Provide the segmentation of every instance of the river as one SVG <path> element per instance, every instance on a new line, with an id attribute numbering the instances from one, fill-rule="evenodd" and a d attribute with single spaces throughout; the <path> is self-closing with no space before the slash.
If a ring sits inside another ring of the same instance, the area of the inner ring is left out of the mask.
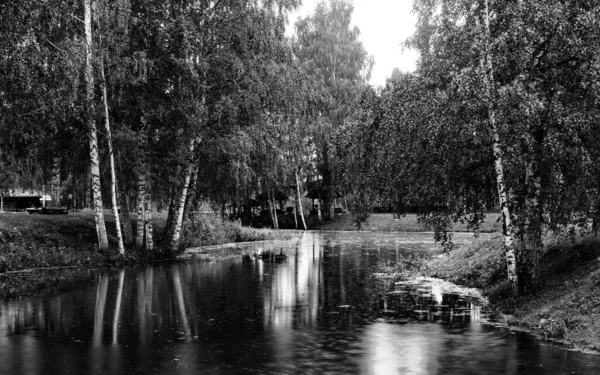
<path id="1" fill-rule="evenodd" d="M 306 232 L 289 242 L 242 245 L 257 253 L 268 251 L 286 255 L 285 259 L 166 264 L 100 272 L 96 282 L 85 284 L 59 295 L 0 302 L 0 374 L 388 374 L 600 374 L 600 356 L 580 353 L 488 325 L 476 291 L 455 289 L 452 285 L 429 279 L 412 280 L 393 286 L 391 280 L 377 274 L 383 270 L 397 269 L 402 274 L 419 258 L 439 255 L 441 249 L 428 234 L 392 234 L 325 232 Z M 472 236 L 458 233 L 453 239 L 459 247 L 472 240 Z"/>

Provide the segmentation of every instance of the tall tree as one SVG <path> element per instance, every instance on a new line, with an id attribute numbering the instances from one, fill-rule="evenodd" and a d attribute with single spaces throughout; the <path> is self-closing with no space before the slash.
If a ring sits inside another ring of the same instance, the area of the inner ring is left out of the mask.
<path id="1" fill-rule="evenodd" d="M 294 45 L 294 51 L 299 60 L 306 63 L 311 74 L 319 78 L 329 94 L 329 102 L 321 108 L 321 119 L 313 119 L 314 139 L 318 146 L 320 172 L 322 184 L 318 189 L 326 192 L 324 200 L 328 216 L 333 219 L 337 180 L 335 162 L 335 151 L 331 139 L 334 129 L 343 125 L 352 118 L 359 94 L 369 80 L 373 61 L 360 40 L 360 31 L 358 27 L 351 27 L 351 21 L 354 8 L 351 1 L 343 0 L 332 0 L 328 2 L 322 1 L 317 4 L 314 14 L 298 21 L 295 26 L 296 30 L 296 39 Z"/>
<path id="2" fill-rule="evenodd" d="M 86 112 L 85 112 L 88 135 L 90 154 L 90 170 L 92 182 L 93 200 L 93 206 L 95 213 L 96 228 L 98 237 L 98 246 L 100 251 L 108 251 L 108 241 L 104 218 L 100 180 L 100 170 L 95 113 L 95 105 L 93 63 L 94 63 L 93 50 L 92 19 L 92 0 L 84 0 L 84 16 L 85 38 L 85 72 L 86 94 Z"/>

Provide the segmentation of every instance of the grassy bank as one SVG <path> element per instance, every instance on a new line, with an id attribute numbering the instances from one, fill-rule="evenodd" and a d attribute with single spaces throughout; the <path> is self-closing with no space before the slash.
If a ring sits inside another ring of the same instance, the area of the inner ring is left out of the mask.
<path id="1" fill-rule="evenodd" d="M 422 224 L 418 223 L 416 214 L 408 214 L 395 220 L 391 213 L 387 214 L 372 214 L 362 228 L 363 231 L 400 232 L 418 232 L 429 231 L 430 229 L 425 228 Z M 348 213 L 344 213 L 336 218 L 335 220 L 323 221 L 320 225 L 316 225 L 315 229 L 322 230 L 353 231 L 357 230 L 352 223 L 352 216 Z M 487 233 L 493 233 L 501 230 L 501 225 L 498 221 L 498 213 L 488 213 L 480 226 L 480 232 Z M 468 228 L 466 223 L 457 222 L 453 224 L 452 231 L 461 232 L 470 232 L 473 230 Z"/>
<path id="2" fill-rule="evenodd" d="M 466 286 L 481 288 L 489 298 L 493 309 L 510 327 L 530 331 L 544 338 L 571 343 L 579 347 L 600 351 L 600 294 L 597 290 L 600 286 L 600 236 L 581 238 L 575 240 L 547 238 L 545 245 L 545 252 L 541 260 L 540 281 L 539 290 L 534 294 L 513 299 L 508 297 L 506 277 L 506 262 L 504 258 L 502 239 L 501 235 L 494 235 L 491 239 L 484 241 L 475 241 L 472 246 L 453 251 L 449 255 L 432 261 L 429 266 L 431 276 L 439 277 Z"/>
<path id="3" fill-rule="evenodd" d="M 94 214 L 90 212 L 74 212 L 67 215 L 32 215 L 25 213 L 0 213 L 0 299 L 63 290 L 71 285 L 93 278 L 94 272 L 81 272 L 82 269 L 89 270 L 118 265 L 143 263 L 155 260 L 173 259 L 176 254 L 160 250 L 160 234 L 157 238 L 159 249 L 153 252 L 130 250 L 126 251 L 126 256 L 118 256 L 117 241 L 114 217 L 111 213 L 106 213 L 105 218 L 110 250 L 107 254 L 101 254 L 98 250 Z M 259 230 L 241 227 L 240 223 L 229 223 L 217 217 L 195 219 L 184 229 L 183 246 L 197 246 L 221 244 L 231 242 L 243 242 L 261 240 L 278 239 L 282 237 L 268 230 Z M 163 232 L 166 222 L 166 214 L 153 214 L 153 223 L 156 234 Z M 68 272 L 70 268 L 79 272 Z M 132 221 L 137 218 L 132 214 Z"/>

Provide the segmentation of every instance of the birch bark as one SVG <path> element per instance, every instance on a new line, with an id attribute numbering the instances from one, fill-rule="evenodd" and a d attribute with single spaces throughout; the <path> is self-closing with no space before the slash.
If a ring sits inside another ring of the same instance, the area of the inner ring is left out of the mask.
<path id="1" fill-rule="evenodd" d="M 85 46 L 85 54 L 86 58 L 85 71 L 86 95 L 86 123 L 88 130 L 88 137 L 90 149 L 90 158 L 91 166 L 90 171 L 91 175 L 93 196 L 92 203 L 95 214 L 96 229 L 98 237 L 98 243 L 99 251 L 103 252 L 108 251 L 108 242 L 102 205 L 102 200 L 100 184 L 100 175 L 96 125 L 95 118 L 94 93 L 93 60 L 92 45 L 92 0 L 84 0 L 84 24 L 86 41 Z"/>
<path id="2" fill-rule="evenodd" d="M 111 198 L 113 213 L 115 218 L 115 222 L 118 245 L 118 250 L 121 255 L 125 252 L 121 227 L 119 211 L 117 201 L 117 180 L 115 166 L 115 159 L 112 144 L 112 140 L 110 122 L 108 101 L 103 56 L 100 56 L 101 88 L 103 99 L 105 123 L 105 128 L 108 146 L 108 150 L 110 163 L 111 183 Z"/>
<path id="3" fill-rule="evenodd" d="M 519 292 L 519 286 L 517 274 L 517 262 L 514 243 L 513 232 L 513 225 L 511 221 L 507 190 L 506 191 L 504 168 L 504 153 L 497 122 L 496 99 L 494 83 L 494 70 L 490 48 L 490 17 L 488 0 L 485 0 L 484 19 L 485 41 L 483 61 L 485 63 L 484 70 L 485 68 L 484 82 L 488 114 L 488 119 L 492 135 L 497 187 L 500 207 L 503 221 L 503 228 L 504 246 L 507 263 L 507 273 L 510 290 L 514 296 L 518 296 Z"/>
<path id="4" fill-rule="evenodd" d="M 137 208 L 136 233 L 136 248 L 142 249 L 144 245 L 144 240 L 145 218 L 144 220 L 145 213 L 144 206 L 146 194 L 146 180 L 145 175 L 140 168 L 138 176 L 138 185 Z"/>
<path id="5" fill-rule="evenodd" d="M 195 137 L 190 141 L 189 150 L 189 159 L 185 171 L 184 180 L 181 191 L 176 202 L 175 213 L 171 238 L 171 243 L 170 247 L 173 252 L 178 250 L 182 227 L 186 200 L 194 168 L 194 160 L 193 156 L 196 147 L 201 141 L 200 137 Z"/>
<path id="6" fill-rule="evenodd" d="M 152 214 L 152 206 L 151 197 L 148 189 L 146 189 L 145 203 L 144 207 L 145 213 L 144 217 L 145 221 L 145 233 L 146 239 L 145 246 L 146 250 L 151 251 L 154 249 L 153 235 Z"/>
<path id="7" fill-rule="evenodd" d="M 60 158 L 56 157 L 53 160 L 52 172 L 51 187 L 51 198 L 53 203 L 52 206 L 59 207 L 61 202 L 60 201 Z"/>

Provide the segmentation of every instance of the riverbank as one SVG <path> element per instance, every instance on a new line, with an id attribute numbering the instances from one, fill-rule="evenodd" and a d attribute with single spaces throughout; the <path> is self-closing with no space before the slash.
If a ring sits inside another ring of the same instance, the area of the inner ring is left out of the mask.
<path id="1" fill-rule="evenodd" d="M 456 250 L 429 263 L 429 274 L 464 286 L 481 288 L 490 301 L 494 314 L 511 329 L 528 331 L 542 338 L 571 344 L 579 348 L 600 351 L 600 294 L 597 290 L 600 286 L 600 236 L 593 236 L 574 240 L 548 238 L 545 243 L 545 252 L 541 260 L 540 281 L 539 290 L 532 295 L 522 296 L 515 299 L 509 298 L 506 277 L 506 262 L 504 256 L 502 236 L 497 234 L 485 241 L 476 240 L 471 246 Z"/>
<path id="2" fill-rule="evenodd" d="M 418 222 L 416 214 L 409 214 L 395 219 L 392 213 L 371 214 L 368 220 L 362 227 L 361 231 L 390 232 L 422 232 L 432 230 L 427 228 Z M 344 213 L 333 220 L 324 221 L 320 224 L 316 225 L 314 229 L 319 230 L 350 231 L 357 231 L 352 222 L 352 215 L 348 213 Z M 483 233 L 493 233 L 502 230 L 501 225 L 498 219 L 499 214 L 495 213 L 487 213 L 485 219 L 480 225 L 479 231 Z M 464 223 L 457 222 L 452 224 L 452 231 L 457 232 L 472 232 L 473 230 Z"/>
<path id="3" fill-rule="evenodd" d="M 127 250 L 125 256 L 119 256 L 117 249 L 117 241 L 114 217 L 111 213 L 105 213 L 105 218 L 110 250 L 106 255 L 98 252 L 94 213 L 89 211 L 70 213 L 66 215 L 31 215 L 27 213 L 0 213 L 0 299 L 5 299 L 37 294 L 58 292 L 78 283 L 93 279 L 96 270 L 105 267 L 140 264 L 156 261 L 174 259 L 176 254 L 160 249 L 160 235 L 166 224 L 166 214 L 153 214 L 153 223 L 157 237 L 158 249 L 151 252 L 143 250 Z M 184 233 L 184 246 L 212 245 L 226 243 L 277 239 L 281 237 L 269 230 L 245 228 L 236 223 L 225 223 L 215 217 L 208 220 L 195 220 L 195 227 Z M 68 269 L 87 270 L 91 272 L 76 272 L 70 273 Z M 201 231 L 204 235 L 196 237 L 195 231 Z M 134 213 L 131 220 L 136 222 Z"/>

